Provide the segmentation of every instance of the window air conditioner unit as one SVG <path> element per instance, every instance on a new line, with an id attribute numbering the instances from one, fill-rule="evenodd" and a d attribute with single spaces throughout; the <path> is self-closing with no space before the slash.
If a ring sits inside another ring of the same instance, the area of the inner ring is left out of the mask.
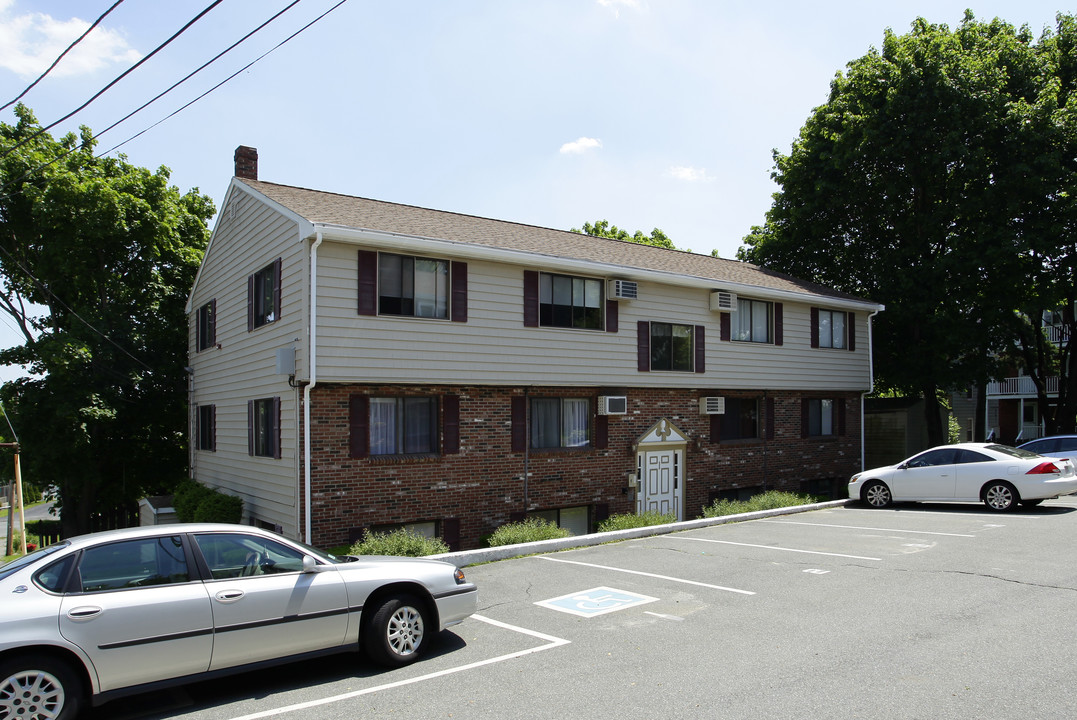
<path id="1" fill-rule="evenodd" d="M 608 299 L 615 300 L 631 300 L 638 298 L 638 286 L 637 282 L 633 281 L 614 279 L 607 282 L 608 294 Z"/>
<path id="2" fill-rule="evenodd" d="M 700 415 L 716 415 L 724 414 L 725 410 L 725 397 L 710 396 L 708 397 L 701 397 L 699 401 Z"/>
<path id="3" fill-rule="evenodd" d="M 719 311 L 734 312 L 737 308 L 737 296 L 735 293 L 723 291 L 713 291 L 710 296 L 710 309 L 713 311 Z"/>
<path id="4" fill-rule="evenodd" d="M 627 396 L 599 396 L 598 401 L 598 415 L 623 415 L 627 413 Z"/>

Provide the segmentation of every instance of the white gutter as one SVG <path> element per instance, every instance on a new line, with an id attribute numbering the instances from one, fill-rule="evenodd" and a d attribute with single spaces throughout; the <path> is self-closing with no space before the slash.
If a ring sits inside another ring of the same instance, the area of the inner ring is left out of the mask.
<path id="1" fill-rule="evenodd" d="M 861 422 L 861 471 L 865 470 L 866 436 L 865 407 L 867 395 L 874 391 L 873 347 L 873 328 L 872 321 L 875 315 L 886 308 L 880 304 L 879 309 L 869 314 L 868 319 L 868 349 L 869 371 L 869 387 L 868 391 L 861 394 L 860 420 Z"/>
<path id="2" fill-rule="evenodd" d="M 866 301 L 822 295 L 809 291 L 784 290 L 743 283 L 626 266 L 603 262 L 575 259 L 533 252 L 480 245 L 473 243 L 440 239 L 323 223 L 313 223 L 313 229 L 319 236 L 328 235 L 333 239 L 347 242 L 376 244 L 379 248 L 405 250 L 420 254 L 446 255 L 533 267 L 536 265 L 536 256 L 541 256 L 543 269 L 620 277 L 624 279 L 646 280 L 685 287 L 736 292 L 756 298 L 795 302 L 825 301 L 828 306 L 841 307 L 871 312 L 881 310 L 883 306 Z"/>
<path id="3" fill-rule="evenodd" d="M 304 389 L 304 443 L 303 447 L 304 465 L 304 510 L 305 542 L 312 545 L 312 503 L 311 499 L 312 483 L 311 452 L 311 421 L 310 400 L 311 392 L 317 383 L 316 329 L 317 325 L 317 250 L 323 240 L 322 232 L 317 232 L 315 241 L 310 248 L 310 322 L 308 330 L 309 347 L 308 352 L 309 380 Z"/>

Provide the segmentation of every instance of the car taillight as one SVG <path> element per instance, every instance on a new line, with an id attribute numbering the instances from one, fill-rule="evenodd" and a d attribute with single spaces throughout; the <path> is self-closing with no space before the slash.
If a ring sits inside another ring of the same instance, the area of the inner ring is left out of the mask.
<path id="1" fill-rule="evenodd" d="M 1048 461 L 1040 464 L 1028 471 L 1026 474 L 1032 475 L 1039 474 L 1057 474 L 1062 471 L 1052 462 Z"/>

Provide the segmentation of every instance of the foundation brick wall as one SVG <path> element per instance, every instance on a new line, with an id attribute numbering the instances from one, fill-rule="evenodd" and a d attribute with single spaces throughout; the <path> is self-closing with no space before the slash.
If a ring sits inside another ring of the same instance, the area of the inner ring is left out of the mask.
<path id="1" fill-rule="evenodd" d="M 767 393 L 774 406 L 774 438 L 711 443 L 711 417 L 698 413 L 699 396 L 762 398 L 765 393 L 650 389 L 584 390 L 577 388 L 543 388 L 529 391 L 529 397 L 591 397 L 593 411 L 598 394 L 626 395 L 628 399 L 628 414 L 608 417 L 608 447 L 549 451 L 511 452 L 512 398 L 525 395 L 521 388 L 481 386 L 412 386 L 318 385 L 311 393 L 312 526 L 314 544 L 323 548 L 347 544 L 360 528 L 407 523 L 451 520 L 459 525 L 459 549 L 480 547 L 480 538 L 527 511 L 601 505 L 611 514 L 635 512 L 635 495 L 627 484 L 636 467 L 635 442 L 663 417 L 691 438 L 685 453 L 684 519 L 701 516 L 701 508 L 721 492 L 765 488 L 797 492 L 840 487 L 860 466 L 860 399 L 856 393 Z M 456 395 L 460 403 L 460 453 L 434 456 L 374 456 L 352 459 L 349 448 L 349 398 L 353 396 Z M 846 410 L 843 436 L 801 438 L 802 398 L 844 398 Z M 525 506 L 525 463 L 529 473 Z"/>

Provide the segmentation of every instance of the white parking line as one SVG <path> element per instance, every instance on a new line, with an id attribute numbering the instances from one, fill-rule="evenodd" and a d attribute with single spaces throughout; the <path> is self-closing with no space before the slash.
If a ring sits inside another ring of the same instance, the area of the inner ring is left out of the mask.
<path id="1" fill-rule="evenodd" d="M 874 531 L 885 532 L 891 532 L 911 534 L 920 534 L 940 536 L 975 538 L 975 535 L 912 530 L 902 529 L 870 527 L 855 526 L 832 524 L 812 523 L 789 521 L 763 520 L 758 520 L 754 522 L 811 526 Z"/>
<path id="2" fill-rule="evenodd" d="M 780 547 L 766 545 L 743 543 L 710 539 L 679 535 L 665 535 L 662 539 L 672 539 L 683 540 L 748 547 L 758 548 L 777 551 L 818 555 L 851 559 L 881 561 L 881 558 L 851 555 L 845 554 Z"/>
<path id="3" fill-rule="evenodd" d="M 550 561 L 577 565 L 623 573 L 643 576 L 680 583 L 704 587 L 746 595 L 755 595 L 755 592 L 732 588 L 679 578 L 639 571 L 568 560 L 546 556 L 532 556 L 537 559 L 541 559 Z"/>
<path id="4" fill-rule="evenodd" d="M 967 512 L 936 510 L 925 510 L 893 509 L 893 513 L 908 514 L 947 515 L 954 515 L 962 517 L 970 517 L 975 518 L 988 517 L 996 519 L 1000 519 L 1004 517 L 1008 520 L 1013 519 L 1040 520 L 1043 516 L 1028 515 L 1009 513 L 1004 516 L 999 513 L 983 512 Z"/>
<path id="5" fill-rule="evenodd" d="M 546 641 L 547 644 L 473 663 L 395 682 L 306 702 L 236 717 L 231 720 L 256 720 L 314 708 L 382 691 L 405 686 L 497 663 L 569 644 L 571 641 L 559 638 L 487 618 L 474 613 L 470 618 L 501 628 L 520 633 Z"/>

